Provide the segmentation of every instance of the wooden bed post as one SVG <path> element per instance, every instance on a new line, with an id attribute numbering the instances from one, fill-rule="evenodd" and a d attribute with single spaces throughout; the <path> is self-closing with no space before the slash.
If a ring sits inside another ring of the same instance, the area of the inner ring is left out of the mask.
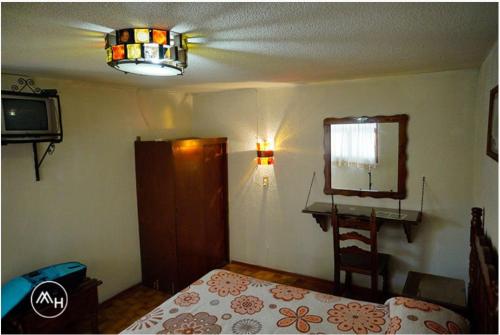
<path id="1" fill-rule="evenodd" d="M 484 232 L 484 225 L 482 219 L 482 209 L 476 207 L 472 209 L 472 215 L 470 233 L 470 240 L 469 275 L 468 298 L 468 306 L 471 323 L 471 329 L 472 333 L 498 333 L 498 284 L 497 280 L 498 270 L 498 255 L 488 236 Z"/>

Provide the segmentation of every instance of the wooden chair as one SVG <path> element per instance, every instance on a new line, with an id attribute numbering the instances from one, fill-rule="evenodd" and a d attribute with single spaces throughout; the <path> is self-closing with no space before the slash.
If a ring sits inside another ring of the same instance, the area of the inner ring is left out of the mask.
<path id="1" fill-rule="evenodd" d="M 377 228 L 375 211 L 373 208 L 370 217 L 356 217 L 339 215 L 336 205 L 332 211 L 333 241 L 334 239 L 334 271 L 335 293 L 340 294 L 340 271 L 346 271 L 346 288 L 350 289 L 351 285 L 351 273 L 357 273 L 371 276 L 371 295 L 374 300 L 379 300 L 378 287 L 378 276 L 381 275 L 383 279 L 383 292 L 386 296 L 388 292 L 388 264 L 390 256 L 386 254 L 378 253 L 377 248 Z M 359 241 L 370 246 L 369 251 L 355 246 L 341 247 L 340 242 L 351 240 Z M 367 230 L 370 232 L 369 237 L 363 235 L 355 231 L 351 231 L 341 234 L 338 228 L 348 228 L 360 230 Z"/>

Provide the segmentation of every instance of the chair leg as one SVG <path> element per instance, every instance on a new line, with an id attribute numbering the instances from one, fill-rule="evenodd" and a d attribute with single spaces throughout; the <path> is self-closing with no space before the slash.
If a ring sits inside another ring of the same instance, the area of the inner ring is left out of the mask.
<path id="1" fill-rule="evenodd" d="M 383 273 L 382 279 L 383 281 L 383 291 L 384 299 L 386 299 L 388 297 L 389 293 L 389 282 L 388 269 L 386 268 Z"/>
<path id="2" fill-rule="evenodd" d="M 378 301 L 378 273 L 372 273 L 371 276 L 371 293 L 373 301 Z"/>
<path id="3" fill-rule="evenodd" d="M 334 294 L 339 295 L 341 290 L 340 289 L 340 269 L 336 266 L 335 265 L 334 272 Z"/>
<path id="4" fill-rule="evenodd" d="M 352 293 L 352 273 L 346 271 L 345 279 L 346 295 L 351 295 Z"/>

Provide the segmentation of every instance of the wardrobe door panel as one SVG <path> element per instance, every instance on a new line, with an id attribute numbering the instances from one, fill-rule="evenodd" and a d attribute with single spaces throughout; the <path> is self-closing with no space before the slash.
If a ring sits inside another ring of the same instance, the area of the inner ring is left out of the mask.
<path id="1" fill-rule="evenodd" d="M 171 149 L 169 143 L 155 142 L 135 142 L 136 182 L 141 258 L 142 275 L 143 283 L 148 286 L 166 291 L 172 291 L 172 284 L 176 279 L 177 258 L 175 245 L 176 243 L 175 232 L 173 192 L 173 170 L 171 158 Z"/>
<path id="2" fill-rule="evenodd" d="M 225 144 L 213 144 L 204 146 L 204 162 L 203 166 L 204 176 L 204 211 L 205 220 L 207 265 L 209 270 L 222 266 L 228 262 L 227 227 L 227 223 L 226 210 L 227 206 L 226 193 L 227 168 L 225 148 Z"/>
<path id="3" fill-rule="evenodd" d="M 203 147 L 199 145 L 178 145 L 174 143 L 173 149 L 174 151 L 175 181 L 175 191 L 177 238 L 178 276 L 178 285 L 177 290 L 183 289 L 207 272 L 206 258 L 205 231 L 203 222 L 204 218 L 203 203 L 203 171 L 202 167 L 203 157 Z"/>

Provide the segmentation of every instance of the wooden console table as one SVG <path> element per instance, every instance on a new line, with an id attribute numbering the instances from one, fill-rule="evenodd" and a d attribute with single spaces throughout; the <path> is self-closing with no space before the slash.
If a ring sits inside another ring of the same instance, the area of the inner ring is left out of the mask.
<path id="1" fill-rule="evenodd" d="M 420 211 L 410 210 L 401 210 L 399 213 L 397 209 L 352 205 L 337 204 L 337 210 L 340 215 L 361 216 L 365 216 L 369 217 L 373 207 L 376 211 L 377 223 L 379 227 L 383 224 L 387 223 L 394 224 L 400 224 L 404 229 L 408 242 L 412 243 L 411 228 L 412 225 L 418 225 L 422 219 L 422 214 Z M 328 230 L 329 222 L 331 222 L 332 207 L 331 203 L 315 202 L 301 211 L 312 215 L 325 233 Z"/>

